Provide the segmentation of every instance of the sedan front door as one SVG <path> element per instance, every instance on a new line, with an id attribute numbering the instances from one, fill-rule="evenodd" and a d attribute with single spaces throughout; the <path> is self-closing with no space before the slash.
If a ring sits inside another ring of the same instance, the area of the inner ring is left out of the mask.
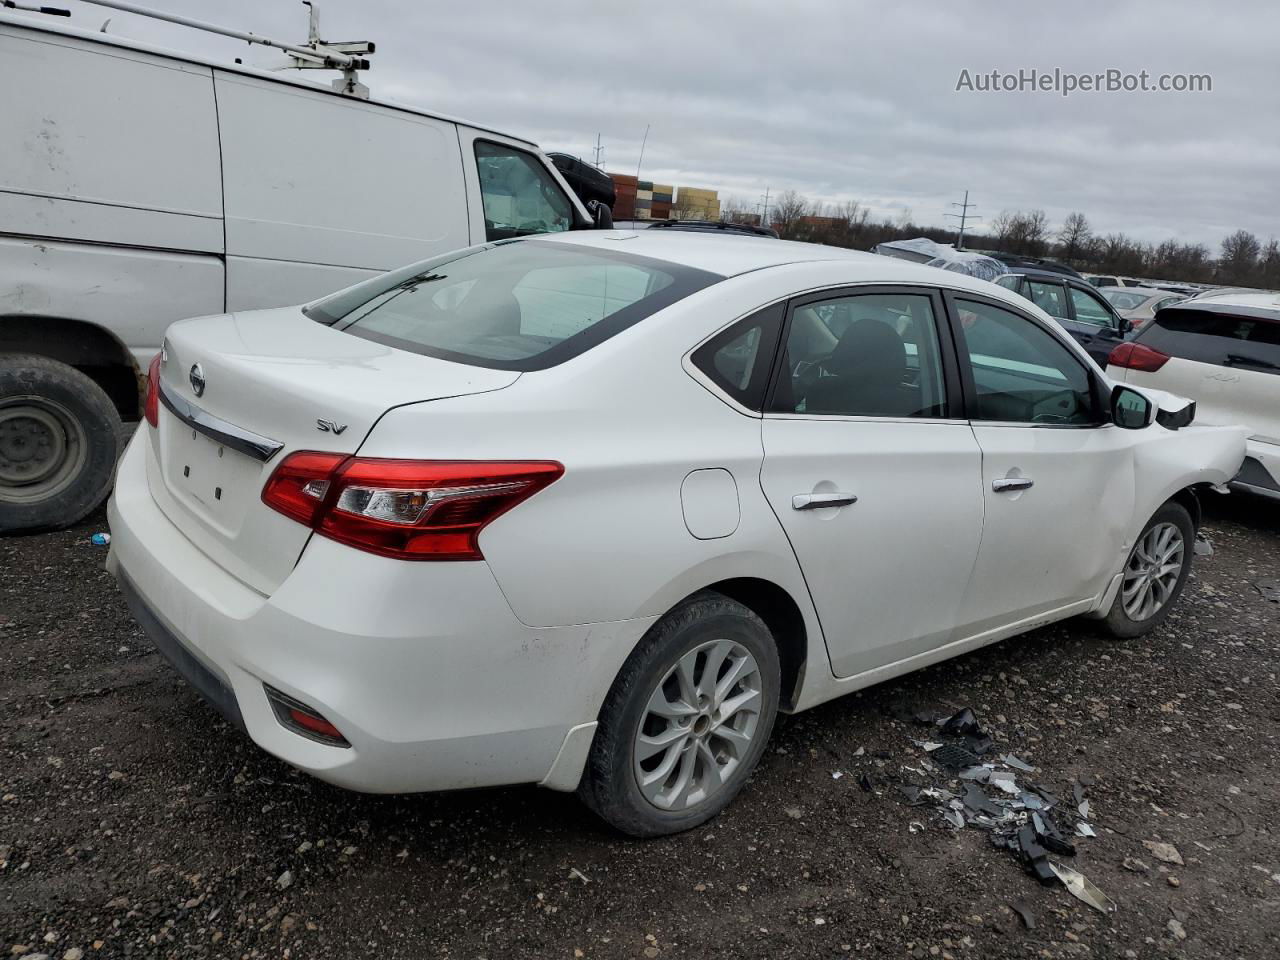
<path id="1" fill-rule="evenodd" d="M 814 600 L 836 676 L 847 677 L 922 653 L 951 640 L 981 537 L 983 497 L 980 487 L 980 453 L 973 432 L 959 411 L 959 380 L 939 294 L 918 288 L 854 288 L 795 300 L 789 308 L 778 368 L 762 424 L 764 459 L 760 483 L 790 541 Z"/>
<path id="2" fill-rule="evenodd" d="M 1047 326 L 1012 309 L 959 292 L 948 299 L 959 341 L 961 367 L 974 434 L 981 449 L 985 518 L 981 548 L 960 619 L 970 636 L 1019 624 L 1025 625 L 1096 596 L 1123 563 L 1134 506 L 1134 433 L 1109 424 L 1097 375 Z"/>

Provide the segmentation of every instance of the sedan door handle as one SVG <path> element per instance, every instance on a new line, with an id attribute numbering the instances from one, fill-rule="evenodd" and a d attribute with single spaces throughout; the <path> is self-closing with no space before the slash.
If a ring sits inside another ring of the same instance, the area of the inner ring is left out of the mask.
<path id="1" fill-rule="evenodd" d="M 834 493 L 816 493 L 795 495 L 792 499 L 792 505 L 794 510 L 807 510 L 825 508 L 835 508 L 856 503 L 858 499 L 856 495 L 850 493 L 836 492 Z"/>
<path id="2" fill-rule="evenodd" d="M 993 492 L 1006 492 L 1022 490 L 1031 488 L 1034 482 L 1031 478 L 1021 477 L 1007 477 L 993 480 L 992 485 Z"/>

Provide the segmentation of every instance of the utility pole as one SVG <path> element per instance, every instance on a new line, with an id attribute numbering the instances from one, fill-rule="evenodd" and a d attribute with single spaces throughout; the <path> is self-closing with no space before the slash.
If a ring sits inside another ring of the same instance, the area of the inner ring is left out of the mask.
<path id="1" fill-rule="evenodd" d="M 978 220 L 983 219 L 977 215 L 972 216 L 968 214 L 969 208 L 977 206 L 968 202 L 969 192 L 966 189 L 963 203 L 952 202 L 949 206 L 960 207 L 961 213 L 945 212 L 944 217 L 956 218 L 960 221 L 956 250 L 962 250 L 966 225 L 969 220 Z"/>
<path id="2" fill-rule="evenodd" d="M 761 202 L 757 206 L 761 211 L 761 215 L 760 226 L 768 226 L 768 218 L 770 194 L 770 189 L 766 186 L 766 190 L 761 198 Z"/>
<path id="3" fill-rule="evenodd" d="M 602 169 L 602 159 L 603 147 L 601 141 L 601 136 L 599 132 L 597 135 L 597 140 L 594 149 L 594 164 L 597 169 Z"/>

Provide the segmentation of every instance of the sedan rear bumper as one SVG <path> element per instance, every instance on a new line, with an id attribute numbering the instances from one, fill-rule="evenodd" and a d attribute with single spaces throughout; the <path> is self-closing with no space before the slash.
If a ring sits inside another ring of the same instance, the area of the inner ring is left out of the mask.
<path id="1" fill-rule="evenodd" d="M 134 440 L 122 460 L 109 511 L 112 538 L 108 564 L 140 624 L 181 675 L 261 747 L 298 768 L 345 788 L 378 793 L 427 791 L 532 782 L 573 790 L 582 770 L 598 711 L 622 657 L 638 642 L 651 620 L 534 629 L 518 621 L 484 562 L 409 563 L 368 554 L 315 537 L 286 581 L 268 598 L 256 592 L 204 555 L 157 506 L 147 487 L 145 461 L 150 445 Z M 340 747 L 303 736 L 280 723 L 266 693 L 268 686 L 310 707 L 338 728 L 351 746 Z"/>

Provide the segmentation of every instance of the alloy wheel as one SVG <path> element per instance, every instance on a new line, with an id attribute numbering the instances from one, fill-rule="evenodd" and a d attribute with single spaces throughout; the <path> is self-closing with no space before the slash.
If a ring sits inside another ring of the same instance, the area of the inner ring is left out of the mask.
<path id="1" fill-rule="evenodd" d="M 726 638 L 705 642 L 686 653 L 670 668 L 648 698 L 634 742 L 634 773 L 642 795 L 654 806 L 664 810 L 685 810 L 705 801 L 725 787 L 747 755 L 757 733 L 763 701 L 760 669 L 753 655 L 741 644 Z"/>
<path id="2" fill-rule="evenodd" d="M 1134 546 L 1125 569 L 1121 595 L 1124 612 L 1132 621 L 1139 622 L 1151 618 L 1167 604 L 1175 591 L 1184 564 L 1185 544 L 1182 532 L 1174 523 L 1158 523 L 1145 532 Z"/>

